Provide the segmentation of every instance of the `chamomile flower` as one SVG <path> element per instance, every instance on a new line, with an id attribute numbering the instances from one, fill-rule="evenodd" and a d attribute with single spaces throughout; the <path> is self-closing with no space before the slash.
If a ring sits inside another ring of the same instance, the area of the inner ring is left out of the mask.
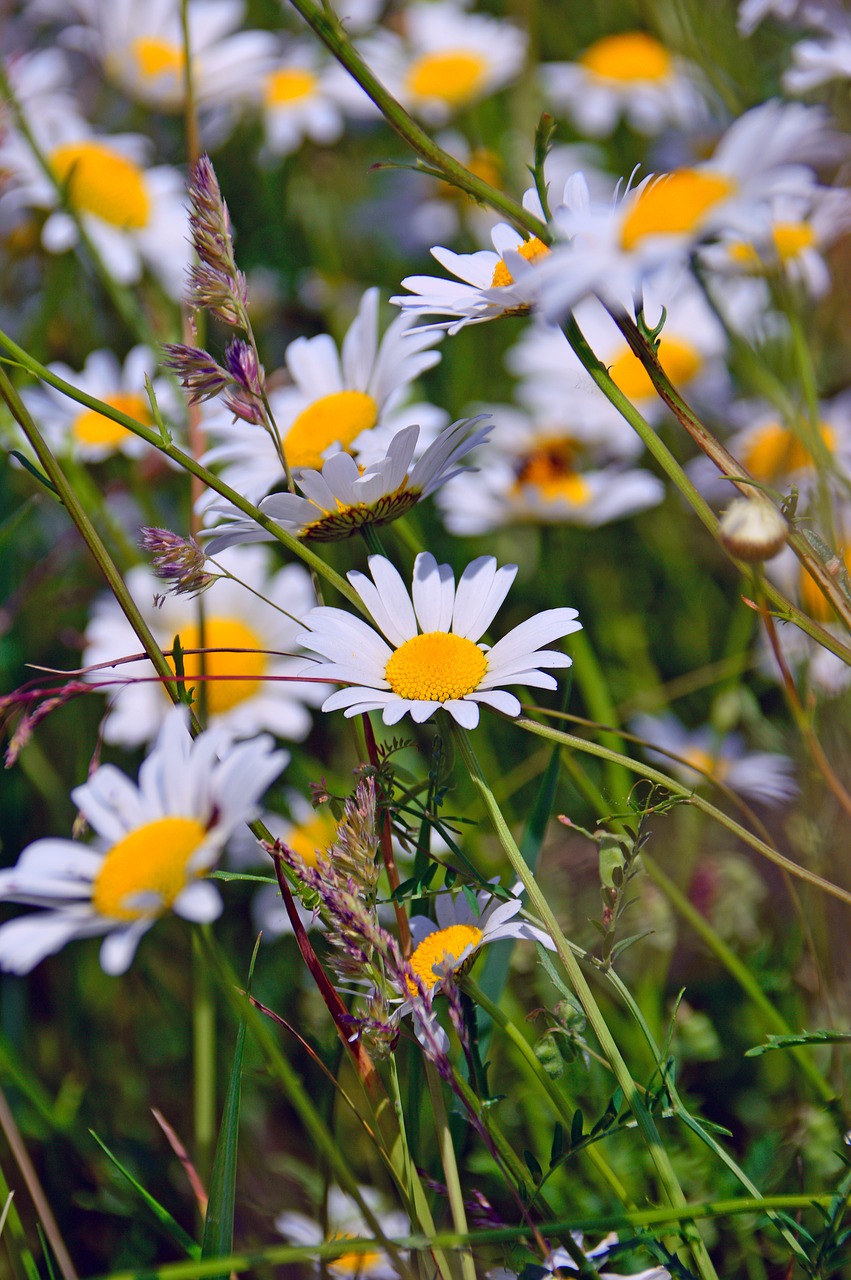
<path id="1" fill-rule="evenodd" d="M 78 21 L 61 34 L 64 45 L 82 50 L 102 65 L 105 74 L 124 94 L 146 105 L 171 114 L 184 109 L 186 61 L 179 0 L 152 0 L 142 5 L 133 0 L 73 0 L 70 5 L 64 2 L 55 6 L 56 16 L 67 19 L 69 8 Z M 269 31 L 239 31 L 246 10 L 242 0 L 190 0 L 187 13 L 194 99 L 202 112 L 253 97 L 258 79 L 275 59 L 276 40 Z"/>
<path id="2" fill-rule="evenodd" d="M 552 951 L 555 944 L 545 931 L 517 918 L 522 909 L 519 880 L 512 887 L 506 900 L 485 889 L 477 892 L 475 910 L 464 894 L 439 894 L 435 899 L 435 922 L 424 916 L 411 916 L 410 927 L 414 948 L 407 962 L 430 996 L 435 993 L 446 974 L 465 970 L 479 951 L 490 943 L 509 938 L 536 941 Z M 419 995 L 415 981 L 408 978 L 408 991 L 412 999 Z"/>
<path id="3" fill-rule="evenodd" d="M 688 786 L 696 787 L 714 782 L 720 783 L 747 798 L 769 805 L 782 805 L 797 795 L 799 789 L 793 775 L 794 767 L 790 757 L 774 752 L 748 752 L 738 734 L 720 734 L 708 725 L 693 731 L 686 729 L 673 714 L 658 717 L 639 715 L 630 724 L 631 731 L 645 740 L 644 753 L 649 761 L 659 763 Z"/>
<path id="4" fill-rule="evenodd" d="M 643 31 L 627 31 L 600 38 L 586 49 L 575 62 L 544 64 L 541 69 L 546 92 L 555 109 L 568 114 L 581 133 L 591 137 L 609 137 L 622 115 L 639 133 L 654 135 L 670 124 L 683 129 L 693 128 L 705 120 L 707 113 L 706 102 L 699 88 L 698 69 L 672 53 L 656 38 Z"/>
<path id="5" fill-rule="evenodd" d="M 182 595 L 162 595 L 162 585 L 147 568 L 139 566 L 127 573 L 127 587 L 161 648 L 171 651 L 176 634 L 184 650 L 204 647 L 203 670 L 207 707 L 211 723 L 224 726 L 237 737 L 268 731 L 288 740 L 303 740 L 311 726 L 309 707 L 328 691 L 307 684 L 275 677 L 291 677 L 302 671 L 304 660 L 293 655 L 299 626 L 288 615 L 300 619 L 316 600 L 308 573 L 299 565 L 288 565 L 272 575 L 264 548 L 231 548 L 216 559 L 237 580 L 221 577 L 205 590 L 203 638 L 199 629 L 198 603 Z M 109 688 L 110 706 L 103 729 L 105 741 L 131 747 L 151 740 L 161 724 L 169 704 L 147 660 L 100 669 L 89 676 L 94 683 L 113 681 Z M 86 635 L 83 665 L 107 664 L 139 652 L 139 642 L 112 596 L 96 601 Z M 183 664 L 188 687 L 197 679 L 196 700 L 200 699 L 201 654 L 185 653 Z"/>
<path id="6" fill-rule="evenodd" d="M 488 630 L 516 575 L 517 565 L 497 567 L 494 557 L 480 557 L 469 564 L 456 585 L 450 565 L 439 565 L 429 552 L 416 557 L 413 576 L 413 601 L 395 567 L 381 555 L 368 558 L 372 578 L 353 570 L 347 576 L 384 636 L 364 621 L 337 608 L 319 606 L 306 615 L 300 640 L 304 648 L 317 654 L 316 662 L 303 672 L 351 685 L 332 694 L 323 704 L 323 711 L 344 709 L 346 717 L 381 709 L 385 724 L 395 724 L 408 712 L 420 724 L 442 707 L 463 727 L 474 728 L 479 721 L 479 703 L 514 717 L 520 713 L 519 699 L 498 686 L 507 683 L 553 689 L 557 681 L 542 668 L 560 669 L 572 665 L 568 655 L 539 647 L 582 628 L 574 608 L 558 608 L 544 611 L 523 622 L 490 648 L 475 642 Z"/>
<path id="7" fill-rule="evenodd" d="M 78 242 L 78 228 L 73 217 L 61 207 L 60 188 L 64 188 L 68 200 L 109 273 L 121 284 L 136 284 L 147 265 L 171 297 L 180 298 L 189 253 L 183 179 L 177 170 L 169 166 L 146 167 L 150 143 L 139 135 L 98 135 L 78 115 L 49 113 L 33 121 L 33 129 L 56 181 L 48 179 L 24 137 L 13 127 L 0 142 L 0 167 L 9 178 L 5 204 L 48 210 L 42 233 L 42 244 L 49 253 L 64 253 Z"/>
<path id="8" fill-rule="evenodd" d="M 266 72 L 260 88 L 262 115 L 267 149 L 272 155 L 283 156 L 295 152 L 306 138 L 323 146 L 334 143 L 342 136 L 345 122 L 344 110 L 347 94 L 340 92 L 340 75 L 337 63 L 324 62 L 313 45 L 296 41 L 288 46 L 285 56 Z"/>
<path id="9" fill-rule="evenodd" d="M 350 537 L 366 525 L 381 525 L 394 521 L 459 472 L 458 461 L 488 438 L 490 424 L 474 427 L 480 419 L 460 420 L 442 432 L 412 465 L 420 428 L 416 425 L 405 428 L 393 438 L 385 458 L 362 469 L 348 453 L 335 454 L 324 463 L 321 471 L 303 470 L 297 483 L 305 497 L 287 493 L 274 493 L 260 502 L 260 509 L 293 535 L 314 541 L 334 541 Z M 254 521 L 242 519 L 221 527 L 207 546 L 210 556 L 235 543 L 270 541 L 273 537 Z"/>
<path id="10" fill-rule="evenodd" d="M 361 48 L 366 60 L 389 90 L 414 114 L 433 124 L 442 125 L 453 115 L 508 84 L 519 74 L 525 58 L 527 39 L 525 33 L 512 24 L 487 15 L 470 13 L 453 0 L 440 0 L 436 3 L 409 4 L 404 11 L 404 37 L 385 32 L 363 42 Z"/>
<path id="11" fill-rule="evenodd" d="M 671 1280 L 671 1273 L 664 1266 L 657 1266 L 627 1275 L 599 1269 L 601 1265 L 606 1263 L 618 1243 L 617 1233 L 611 1233 L 593 1248 L 585 1249 L 581 1232 L 571 1232 L 573 1239 L 602 1280 Z M 549 1253 L 543 1265 L 534 1268 L 538 1280 L 561 1276 L 567 1273 L 578 1273 L 579 1267 L 564 1247 L 558 1247 Z M 517 1280 L 517 1273 L 498 1268 L 486 1272 L 486 1280 Z"/>
<path id="12" fill-rule="evenodd" d="M 431 406 L 405 403 L 406 392 L 417 377 L 440 360 L 440 353 L 432 349 L 443 335 L 412 328 L 411 317 L 397 316 L 379 341 L 378 318 L 378 289 L 367 290 L 340 349 L 329 334 L 297 339 L 286 349 L 285 362 L 292 384 L 272 392 L 270 401 L 289 466 L 297 474 L 306 469 L 320 470 L 326 459 L 340 450 L 353 453 L 364 466 L 383 457 L 395 433 L 417 420 L 426 436 L 445 423 L 445 415 Z M 204 414 L 204 429 L 216 443 L 204 460 L 211 464 L 222 463 L 222 478 L 254 503 L 285 479 L 271 440 L 266 432 L 242 423 L 229 424 L 226 411 L 218 407 Z M 218 500 L 211 494 L 201 503 L 204 509 Z"/>
<path id="13" fill-rule="evenodd" d="M 457 279 L 451 280 L 444 277 L 412 276 L 404 278 L 401 284 L 410 291 L 409 295 L 394 296 L 391 300 L 409 314 L 454 316 L 445 326 L 451 335 L 466 325 L 506 316 L 523 316 L 529 314 L 532 302 L 529 273 L 525 272 L 520 282 L 514 278 L 519 263 L 536 264 L 548 255 L 549 249 L 536 237 L 525 239 L 506 223 L 499 223 L 490 231 L 494 250 L 481 250 L 471 254 L 459 254 L 447 248 L 435 246 L 430 250 L 433 257 Z"/>
<path id="14" fill-rule="evenodd" d="M 86 359 L 83 369 L 78 372 L 61 363 L 51 363 L 48 369 L 80 390 L 149 427 L 154 425 L 145 385 L 145 376 L 150 376 L 159 407 L 167 417 L 177 408 L 176 399 L 168 380 L 155 377 L 157 357 L 150 348 L 138 346 L 132 349 L 122 364 L 110 349 L 102 349 L 91 353 Z M 131 457 L 142 456 L 149 448 L 145 441 L 101 413 L 81 405 L 51 386 L 45 386 L 23 392 L 24 400 L 44 431 L 45 437 L 54 449 L 91 462 L 100 461 L 116 453 Z"/>
<path id="15" fill-rule="evenodd" d="M 316 1220 L 296 1211 L 288 1211 L 275 1218 L 275 1227 L 291 1244 L 308 1246 L 354 1238 L 370 1239 L 372 1232 L 355 1202 L 338 1187 L 330 1186 L 327 1198 L 327 1234 Z M 324 1267 L 330 1275 L 340 1280 L 350 1277 L 354 1280 L 395 1280 L 399 1273 L 385 1250 L 376 1244 L 374 1249 L 344 1252 L 334 1259 L 325 1259 Z M 385 1238 L 404 1237 L 410 1232 L 410 1224 L 406 1215 L 400 1211 L 387 1209 L 380 1196 L 372 1188 L 360 1187 L 361 1196 L 380 1223 Z M 315 1270 L 319 1273 L 320 1265 L 317 1260 Z"/>
<path id="16" fill-rule="evenodd" d="M 112 975 L 127 971 L 142 935 L 169 910 L 194 922 L 208 922 L 219 916 L 222 905 L 217 889 L 201 878 L 214 866 L 234 828 L 253 817 L 257 801 L 286 764 L 286 753 L 273 750 L 269 737 L 234 745 L 226 733 L 210 730 L 191 740 L 184 707 L 168 711 L 155 745 L 141 768 L 137 785 L 111 765 L 100 766 L 71 796 L 98 838 L 92 846 L 65 839 L 40 839 L 26 848 L 14 868 L 0 872 L 0 900 L 24 903 L 44 909 L 0 926 L 0 968 L 22 974 L 75 938 L 106 935 L 100 954 L 102 968 Z"/>

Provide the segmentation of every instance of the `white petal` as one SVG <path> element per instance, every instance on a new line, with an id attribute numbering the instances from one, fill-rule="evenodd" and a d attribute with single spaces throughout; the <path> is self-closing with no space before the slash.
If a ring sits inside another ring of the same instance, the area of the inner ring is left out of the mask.
<path id="1" fill-rule="evenodd" d="M 420 627 L 424 633 L 436 631 L 448 631 L 451 624 L 455 598 L 455 581 L 451 566 L 447 564 L 438 564 L 430 553 L 421 553 L 416 558 L 413 575 L 413 601 Z"/>
<path id="2" fill-rule="evenodd" d="M 208 881 L 197 880 L 181 891 L 174 900 L 173 909 L 176 914 L 187 920 L 197 923 L 208 923 L 218 918 L 223 908 L 222 898 L 216 887 Z"/>
<path id="3" fill-rule="evenodd" d="M 495 557 L 480 557 L 470 563 L 465 570 L 458 585 L 453 620 L 453 631 L 476 642 L 488 628 L 511 587 L 517 572 L 517 565 L 507 565 L 497 570 Z"/>
<path id="4" fill-rule="evenodd" d="M 152 924 L 151 920 L 133 922 L 129 927 L 116 930 L 105 938 L 100 951 L 100 961 L 103 971 L 112 976 L 119 976 L 126 972 L 133 960 L 139 941 Z"/>
<path id="5" fill-rule="evenodd" d="M 389 560 L 382 556 L 374 555 L 369 557 L 369 566 L 373 582 L 355 570 L 346 575 L 360 595 L 377 625 L 392 644 L 399 646 L 417 634 L 417 624 L 411 599 L 401 577 Z"/>
<path id="6" fill-rule="evenodd" d="M 86 932 L 86 918 L 74 914 L 58 912 L 41 912 L 21 917 L 0 926 L 0 969 L 19 974 L 28 973 L 45 957 L 58 951 L 70 940 Z"/>
<path id="7" fill-rule="evenodd" d="M 478 705 L 473 700 L 450 700 L 443 704 L 445 708 L 452 716 L 458 724 L 467 729 L 476 728 L 479 722 L 479 712 Z"/>
<path id="8" fill-rule="evenodd" d="M 515 627 L 488 651 L 488 670 L 494 675 L 502 669 L 502 663 L 509 665 L 521 655 L 533 656 L 536 650 L 556 639 L 583 628 L 576 620 L 578 612 L 570 607 L 543 611 Z"/>

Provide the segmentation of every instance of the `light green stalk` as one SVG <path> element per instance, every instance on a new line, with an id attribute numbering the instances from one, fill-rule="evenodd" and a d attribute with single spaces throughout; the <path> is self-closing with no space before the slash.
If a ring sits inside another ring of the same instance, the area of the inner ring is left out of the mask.
<path id="1" fill-rule="evenodd" d="M 440 1079 L 433 1063 L 426 1058 L 425 1068 L 435 1128 L 453 1224 L 457 1233 L 461 1235 L 468 1234 L 464 1197 Z M 470 1250 L 466 1247 L 460 1251 L 460 1267 L 463 1280 L 476 1280 L 475 1264 Z"/>

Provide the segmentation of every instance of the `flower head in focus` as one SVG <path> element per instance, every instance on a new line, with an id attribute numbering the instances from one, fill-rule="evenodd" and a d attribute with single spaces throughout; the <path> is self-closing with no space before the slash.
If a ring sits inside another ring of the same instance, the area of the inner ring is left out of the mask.
<path id="1" fill-rule="evenodd" d="M 350 537 L 366 525 L 378 526 L 394 521 L 460 472 L 456 464 L 469 452 L 487 439 L 491 424 L 475 427 L 480 419 L 460 420 L 443 431 L 411 466 L 420 429 L 415 424 L 394 435 L 386 457 L 361 469 L 349 454 L 339 452 L 327 460 L 320 471 L 303 470 L 296 481 L 304 496 L 276 492 L 260 502 L 260 509 L 294 536 L 316 541 L 334 541 Z M 212 555 L 232 544 L 272 540 L 273 536 L 251 519 L 236 519 L 214 531 L 207 550 Z M 213 514 L 222 509 L 211 508 Z"/>
<path id="2" fill-rule="evenodd" d="M 567 654 L 539 647 L 582 628 L 573 607 L 546 610 L 518 625 L 491 648 L 476 642 L 488 628 L 509 590 L 518 568 L 512 565 L 498 569 L 494 557 L 481 557 L 468 564 L 457 585 L 449 565 L 439 565 L 431 553 L 420 553 L 414 563 L 413 600 L 393 564 L 378 554 L 368 558 L 372 578 L 353 570 L 347 576 L 382 633 L 342 609 L 320 606 L 305 616 L 301 644 L 319 657 L 304 673 L 348 683 L 324 701 L 323 711 L 343 709 L 348 717 L 372 710 L 381 710 L 385 724 L 396 724 L 407 712 L 420 724 L 442 707 L 464 728 L 477 726 L 481 702 L 513 717 L 520 713 L 519 699 L 499 686 L 508 683 L 553 689 L 557 681 L 543 668 L 558 669 L 572 665 Z"/>
<path id="3" fill-rule="evenodd" d="M 0 899 L 44 908 L 0 926 L 0 968 L 23 974 L 74 938 L 107 935 L 101 949 L 101 965 L 107 973 L 121 974 L 129 967 L 141 936 L 168 910 L 198 923 L 216 919 L 222 908 L 217 889 L 201 878 L 214 866 L 234 828 L 253 817 L 256 803 L 287 762 L 285 753 L 273 751 L 271 739 L 262 737 L 235 746 L 228 735 L 211 729 L 191 740 L 185 707 L 168 711 L 156 743 L 141 768 L 137 785 L 111 765 L 102 765 L 71 795 L 98 838 L 94 846 L 63 839 L 40 839 L 25 849 L 15 867 L 0 873 Z"/>

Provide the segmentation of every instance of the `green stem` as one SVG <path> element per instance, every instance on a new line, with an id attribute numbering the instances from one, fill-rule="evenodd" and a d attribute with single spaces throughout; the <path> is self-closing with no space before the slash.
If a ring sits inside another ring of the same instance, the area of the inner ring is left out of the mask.
<path id="1" fill-rule="evenodd" d="M 192 960 L 193 1006 L 192 1016 L 194 1089 L 193 1098 L 193 1110 L 196 1151 L 196 1164 L 202 1180 L 207 1181 L 211 1170 L 216 1136 L 216 1068 L 215 1053 L 216 1045 L 215 1010 L 210 972 L 201 937 L 202 929 L 192 930 Z"/>
<path id="2" fill-rule="evenodd" d="M 432 1110 L 453 1224 L 458 1235 L 468 1235 L 468 1229 L 462 1188 L 440 1079 L 433 1063 L 426 1058 L 425 1067 Z M 464 1280 L 476 1280 L 475 1264 L 470 1250 L 466 1248 L 460 1252 L 461 1272 Z"/>
<path id="3" fill-rule="evenodd" d="M 513 869 L 525 888 L 530 906 L 541 919 L 551 936 L 564 969 L 600 1046 L 610 1065 L 647 1146 L 661 1185 L 670 1204 L 684 1208 L 686 1200 L 674 1169 L 652 1116 L 645 1106 L 637 1086 L 611 1034 L 598 1004 L 545 896 L 528 868 L 481 771 L 467 733 L 459 728 L 455 735 L 462 756 Z M 716 1277 L 710 1257 L 694 1225 L 686 1219 L 683 1230 L 697 1270 L 705 1280 Z"/>
<path id="4" fill-rule="evenodd" d="M 585 630 L 575 633 L 570 642 L 575 664 L 570 673 L 576 681 L 580 689 L 590 717 L 602 725 L 615 726 L 618 721 L 618 715 L 609 693 L 600 665 Z M 632 782 L 629 774 L 612 762 L 606 762 L 608 785 L 616 804 L 620 805 L 628 793 Z M 614 751 L 623 751 L 623 741 L 616 732 L 602 731 L 600 740 Z"/>

